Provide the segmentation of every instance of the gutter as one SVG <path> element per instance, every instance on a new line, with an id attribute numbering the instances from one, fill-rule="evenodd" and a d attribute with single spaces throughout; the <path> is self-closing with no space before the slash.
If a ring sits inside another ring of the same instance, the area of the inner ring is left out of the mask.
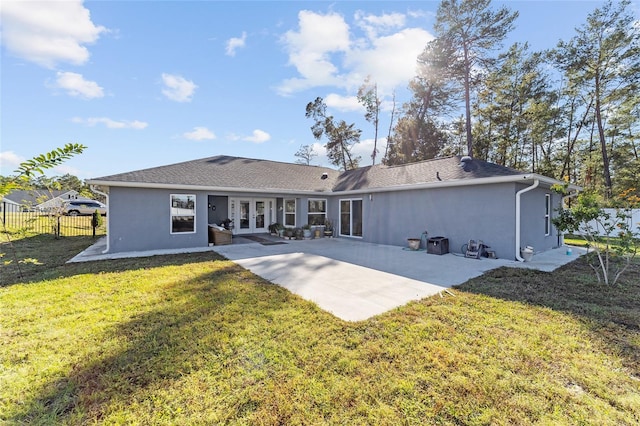
<path id="1" fill-rule="evenodd" d="M 515 200 L 516 202 L 516 208 L 515 217 L 516 221 L 515 228 L 515 256 L 517 261 L 524 262 L 524 257 L 523 259 L 520 255 L 521 225 L 521 195 L 538 187 L 540 182 L 539 178 L 536 178 L 533 184 L 517 192 Z"/>
<path id="2" fill-rule="evenodd" d="M 357 189 L 340 191 L 326 190 L 301 190 L 274 188 L 246 188 L 180 184 L 112 181 L 96 179 L 86 181 L 91 185 L 156 189 L 190 190 L 236 193 L 250 193 L 263 194 L 267 193 L 289 195 L 316 195 L 320 194 L 331 195 L 352 195 L 425 189 L 489 184 L 498 183 L 507 183 L 529 181 L 533 179 L 550 184 L 562 183 L 556 180 L 535 174 L 519 174 L 514 175 L 469 179 L 462 179 L 414 184 L 379 187 L 368 187 Z M 571 185 L 570 189 L 580 189 Z"/>
<path id="3" fill-rule="evenodd" d="M 202 185 L 176 184 L 162 183 L 130 182 L 95 180 L 86 181 L 91 185 L 96 185 L 114 187 L 157 189 L 196 191 L 223 192 L 229 193 L 278 194 L 296 195 L 303 194 L 315 195 L 320 194 L 329 194 L 334 193 L 330 190 L 325 190 L 321 189 L 313 190 L 298 190 L 271 188 L 252 188 L 230 187 L 221 187 Z"/>
<path id="4" fill-rule="evenodd" d="M 109 227 L 111 214 L 110 216 L 109 211 L 109 197 L 108 193 L 105 193 L 99 190 L 98 190 L 96 185 L 91 184 L 90 187 L 92 191 L 100 195 L 104 195 L 107 207 L 106 228 L 106 248 L 100 253 L 104 254 L 108 253 L 110 248 L 109 243 Z"/>

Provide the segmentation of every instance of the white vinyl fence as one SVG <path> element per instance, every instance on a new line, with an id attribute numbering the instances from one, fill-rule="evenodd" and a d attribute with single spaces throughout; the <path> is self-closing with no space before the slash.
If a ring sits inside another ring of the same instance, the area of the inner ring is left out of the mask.
<path id="1" fill-rule="evenodd" d="M 640 209 L 630 209 L 631 217 L 626 220 L 627 223 L 632 232 L 637 234 L 640 233 Z M 607 234 L 600 225 L 599 225 L 594 221 L 589 224 L 594 228 L 598 230 L 598 235 L 603 236 Z M 610 215 L 613 221 L 617 218 L 617 210 L 608 208 L 603 210 Z M 617 236 L 617 232 L 614 231 L 611 236 Z"/>

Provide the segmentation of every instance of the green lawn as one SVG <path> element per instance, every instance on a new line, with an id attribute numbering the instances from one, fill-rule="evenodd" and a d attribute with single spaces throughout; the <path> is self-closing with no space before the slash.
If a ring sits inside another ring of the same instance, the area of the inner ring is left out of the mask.
<path id="1" fill-rule="evenodd" d="M 583 237 L 579 235 L 575 235 L 567 234 L 564 238 L 565 244 L 574 246 L 583 247 L 588 247 L 592 244 Z M 606 237 L 601 237 L 595 242 L 599 247 L 604 250 L 606 246 Z M 612 248 L 619 246 L 619 239 L 616 237 L 609 237 L 609 243 Z M 636 254 L 640 253 L 640 242 L 637 238 L 634 245 Z"/>
<path id="2" fill-rule="evenodd" d="M 15 242 L 16 249 L 36 259 L 20 278 L 3 267 L 0 288 L 0 424 L 266 424 L 368 424 L 372 425 L 431 424 L 563 424 L 634 425 L 640 421 L 640 263 L 635 263 L 620 286 L 610 289 L 594 283 L 592 272 L 582 259 L 552 274 L 525 270 L 498 269 L 454 289 L 455 296 L 431 297 L 363 322 L 350 323 L 339 320 L 306 301 L 211 253 L 167 256 L 69 265 L 63 263 L 93 241 L 87 237 L 55 239 L 32 237 Z"/>

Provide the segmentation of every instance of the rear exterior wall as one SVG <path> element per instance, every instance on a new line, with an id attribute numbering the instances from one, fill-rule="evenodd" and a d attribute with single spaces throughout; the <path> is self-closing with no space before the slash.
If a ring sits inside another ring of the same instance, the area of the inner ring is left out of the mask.
<path id="1" fill-rule="evenodd" d="M 514 200 L 515 184 L 511 183 L 490 185 L 480 185 L 422 190 L 413 190 L 371 194 L 363 197 L 363 220 L 365 229 L 363 240 L 383 244 L 407 246 L 407 238 L 420 238 L 424 231 L 428 231 L 427 238 L 440 237 L 448 238 L 450 252 L 461 253 L 461 247 L 471 239 L 480 240 L 491 247 L 498 257 L 512 259 L 515 255 L 515 204 Z"/>
<path id="2" fill-rule="evenodd" d="M 450 252 L 461 253 L 461 247 L 471 239 L 484 241 L 500 258 L 514 259 L 516 255 L 515 244 L 515 193 L 529 186 L 513 183 L 497 184 L 360 194 L 356 195 L 318 194 L 317 198 L 327 199 L 327 217 L 338 227 L 340 199 L 361 199 L 363 204 L 363 241 L 373 243 L 406 247 L 408 238 L 419 238 L 427 231 L 426 239 L 440 236 L 448 238 Z M 112 187 L 109 196 L 109 252 L 118 252 L 205 247 L 208 243 L 207 226 L 211 219 L 210 202 L 223 206 L 227 196 L 212 197 L 209 192 Z M 560 196 L 545 188 L 539 188 L 522 194 L 521 215 L 521 247 L 533 246 L 536 252 L 547 250 L 559 246 L 558 231 L 551 225 L 549 234 L 545 236 L 546 193 L 551 197 L 551 212 L 553 216 L 561 200 Z M 196 233 L 171 234 L 170 194 L 196 194 Z M 283 224 L 282 208 L 283 198 L 297 198 L 297 227 L 307 223 L 307 197 L 283 197 L 272 195 L 276 200 L 276 220 Z"/>
<path id="3" fill-rule="evenodd" d="M 111 187 L 109 195 L 109 252 L 122 252 L 203 247 L 208 246 L 208 196 L 206 192 L 157 189 Z M 196 208 L 195 233 L 171 234 L 170 199 L 170 194 L 196 194 Z"/>

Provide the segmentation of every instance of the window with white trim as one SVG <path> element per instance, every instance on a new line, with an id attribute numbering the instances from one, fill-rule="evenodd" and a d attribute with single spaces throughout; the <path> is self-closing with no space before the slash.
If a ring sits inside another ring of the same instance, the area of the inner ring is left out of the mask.
<path id="1" fill-rule="evenodd" d="M 312 226 L 324 225 L 325 223 L 327 211 L 327 199 L 308 199 L 308 218 L 307 223 Z"/>
<path id="2" fill-rule="evenodd" d="M 170 201 L 171 234 L 191 233 L 195 233 L 196 205 L 196 196 L 193 194 L 170 194 Z"/>
<path id="3" fill-rule="evenodd" d="M 544 219 L 545 223 L 545 236 L 549 236 L 551 233 L 551 194 L 545 194 L 545 215 Z"/>
<path id="4" fill-rule="evenodd" d="M 284 199 L 284 227 L 296 227 L 296 199 Z"/>

